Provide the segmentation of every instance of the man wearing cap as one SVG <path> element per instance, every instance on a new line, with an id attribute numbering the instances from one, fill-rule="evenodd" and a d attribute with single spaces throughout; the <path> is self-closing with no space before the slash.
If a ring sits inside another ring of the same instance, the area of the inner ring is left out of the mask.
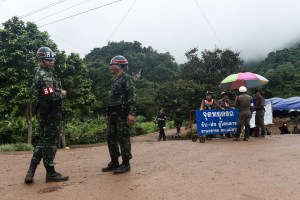
<path id="1" fill-rule="evenodd" d="M 234 133 L 234 141 L 239 141 L 240 134 L 243 127 L 245 124 L 245 128 L 244 141 L 248 141 L 250 136 L 250 120 L 252 116 L 253 107 L 252 98 L 252 97 L 247 94 L 247 89 L 245 86 L 241 86 L 239 89 L 240 95 L 236 97 L 235 102 L 235 107 L 239 109 L 239 113 L 238 120 L 237 131 L 235 135 Z"/>
<path id="2" fill-rule="evenodd" d="M 116 174 L 127 172 L 130 170 L 130 165 L 129 161 L 132 157 L 131 152 L 131 144 L 130 140 L 131 130 L 131 125 L 135 122 L 136 106 L 136 90 L 132 78 L 126 72 L 128 65 L 128 60 L 123 56 L 119 55 L 114 57 L 113 57 L 110 63 L 110 67 L 111 71 L 115 78 L 110 88 L 108 98 L 108 103 L 106 121 L 108 126 L 107 133 L 107 142 L 110 155 L 111 161 L 106 167 L 102 168 L 102 172 L 108 172 L 112 171 Z M 118 158 L 122 156 L 122 163 L 120 166 Z"/>
<path id="3" fill-rule="evenodd" d="M 259 127 L 261 130 L 261 137 L 265 137 L 265 132 L 264 117 L 265 111 L 264 104 L 264 99 L 260 93 L 260 90 L 256 89 L 255 90 L 256 105 L 255 108 L 256 113 L 255 116 L 255 136 L 258 137 L 259 135 Z"/>

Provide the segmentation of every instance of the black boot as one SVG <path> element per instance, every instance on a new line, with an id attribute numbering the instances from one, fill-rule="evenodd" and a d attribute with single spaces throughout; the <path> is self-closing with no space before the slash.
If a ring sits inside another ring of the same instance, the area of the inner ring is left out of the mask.
<path id="1" fill-rule="evenodd" d="M 252 137 L 259 137 L 259 128 L 256 127 L 254 130 L 255 130 L 254 136 Z"/>
<path id="2" fill-rule="evenodd" d="M 117 168 L 114 170 L 114 174 L 118 174 L 123 173 L 130 171 L 130 167 L 129 160 L 123 160 L 122 164 Z"/>
<path id="3" fill-rule="evenodd" d="M 265 137 L 265 130 L 262 130 L 261 133 L 261 137 Z"/>
<path id="4" fill-rule="evenodd" d="M 164 131 L 162 137 L 163 135 L 163 141 L 166 141 L 166 136 Z"/>
<path id="5" fill-rule="evenodd" d="M 248 141 L 250 137 L 250 125 L 246 125 L 245 128 L 245 130 L 244 141 Z"/>
<path id="6" fill-rule="evenodd" d="M 106 167 L 102 168 L 102 172 L 109 172 L 114 170 L 120 166 L 119 163 L 118 159 L 112 159 L 112 160 Z"/>
<path id="7" fill-rule="evenodd" d="M 66 181 L 70 178 L 67 176 L 65 176 L 61 174 L 56 172 L 54 168 L 54 166 L 45 166 L 47 172 L 46 177 L 46 182 L 57 182 Z"/>
<path id="8" fill-rule="evenodd" d="M 237 126 L 237 131 L 234 135 L 234 137 L 233 141 L 239 141 L 241 130 L 241 126 Z"/>
<path id="9" fill-rule="evenodd" d="M 34 175 L 37 167 L 37 164 L 31 163 L 28 170 L 25 178 L 25 182 L 26 184 L 30 184 L 32 183 L 34 179 Z"/>

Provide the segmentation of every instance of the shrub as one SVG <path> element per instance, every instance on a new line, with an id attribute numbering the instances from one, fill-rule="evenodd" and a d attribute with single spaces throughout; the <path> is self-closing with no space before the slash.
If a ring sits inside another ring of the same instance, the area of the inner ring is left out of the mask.
<path id="1" fill-rule="evenodd" d="M 17 143 L 15 144 L 6 144 L 0 145 L 0 152 L 6 152 L 21 151 L 29 151 L 33 150 L 33 146 L 29 144 L 25 143 Z"/>
<path id="2" fill-rule="evenodd" d="M 0 144 L 13 143 L 22 143 L 27 142 L 28 132 L 26 121 L 25 117 L 11 117 L 0 121 Z M 33 136 L 35 135 L 34 133 L 37 133 L 38 125 L 36 118 L 33 118 L 33 128 L 32 133 L 33 131 Z"/>
<path id="3" fill-rule="evenodd" d="M 94 143 L 103 142 L 105 141 L 106 129 L 106 123 L 105 125 L 103 117 L 99 118 L 90 120 L 87 120 L 83 122 L 76 121 L 74 120 L 66 124 L 66 139 L 67 145 L 82 144 L 90 144 Z"/>

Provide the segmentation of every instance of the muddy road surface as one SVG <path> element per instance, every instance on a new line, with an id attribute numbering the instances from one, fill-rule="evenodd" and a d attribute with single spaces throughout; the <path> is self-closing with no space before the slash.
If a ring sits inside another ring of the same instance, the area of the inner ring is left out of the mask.
<path id="1" fill-rule="evenodd" d="M 34 183 L 30 185 L 24 185 L 24 179 L 32 154 L 28 152 L 0 153 L 0 160 L 1 165 L 0 172 L 1 176 L 0 183 L 0 200 L 120 200 L 135 200 L 184 199 L 191 200 L 196 199 L 261 200 L 265 199 L 276 200 L 300 200 L 300 135 L 274 135 L 263 138 L 252 138 L 247 142 L 234 142 L 230 139 L 216 139 L 204 143 L 194 142 L 190 140 L 170 140 L 157 142 L 157 133 L 138 137 L 132 139 L 132 146 L 133 158 L 131 162 L 132 169 L 129 173 L 118 175 L 101 172 L 101 168 L 109 162 L 108 150 L 106 145 L 84 148 L 78 148 L 67 150 L 59 150 L 55 159 L 57 171 L 70 176 L 70 181 L 58 183 L 45 183 L 45 171 L 42 165 L 38 167 Z M 173 131 L 168 131 L 167 135 L 171 135 Z"/>

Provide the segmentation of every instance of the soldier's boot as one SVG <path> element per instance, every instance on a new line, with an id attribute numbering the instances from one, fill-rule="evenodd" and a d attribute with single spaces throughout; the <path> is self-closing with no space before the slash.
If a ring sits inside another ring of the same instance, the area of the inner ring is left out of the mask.
<path id="1" fill-rule="evenodd" d="M 239 141 L 241 130 L 241 126 L 238 125 L 237 127 L 237 131 L 234 135 L 233 141 Z"/>
<path id="2" fill-rule="evenodd" d="M 245 126 L 245 130 L 244 141 L 248 141 L 250 137 L 250 125 L 246 125 L 248 126 Z"/>
<path id="3" fill-rule="evenodd" d="M 265 130 L 262 130 L 261 133 L 261 137 L 265 137 Z"/>
<path id="4" fill-rule="evenodd" d="M 61 174 L 56 172 L 54 168 L 54 166 L 47 166 L 45 167 L 47 172 L 46 177 L 46 182 L 56 182 L 67 181 L 69 178 L 69 176 L 65 176 Z"/>
<path id="5" fill-rule="evenodd" d="M 113 171 L 120 166 L 119 163 L 118 159 L 112 159 L 112 160 L 106 167 L 102 168 L 102 172 L 108 172 Z"/>
<path id="6" fill-rule="evenodd" d="M 32 183 L 34 179 L 34 175 L 37 167 L 37 164 L 31 163 L 28 170 L 25 178 L 25 182 L 26 184 L 30 184 Z"/>
<path id="7" fill-rule="evenodd" d="M 161 141 L 162 135 L 160 132 L 159 135 L 158 141 Z"/>
<path id="8" fill-rule="evenodd" d="M 163 141 L 166 141 L 166 136 L 164 132 L 163 135 Z"/>
<path id="9" fill-rule="evenodd" d="M 130 165 L 129 160 L 123 160 L 122 164 L 117 168 L 114 170 L 114 174 L 119 174 L 124 173 L 130 171 Z"/>
<path id="10" fill-rule="evenodd" d="M 255 130 L 253 138 L 254 137 L 259 137 L 259 128 L 256 127 L 254 130 Z"/>

